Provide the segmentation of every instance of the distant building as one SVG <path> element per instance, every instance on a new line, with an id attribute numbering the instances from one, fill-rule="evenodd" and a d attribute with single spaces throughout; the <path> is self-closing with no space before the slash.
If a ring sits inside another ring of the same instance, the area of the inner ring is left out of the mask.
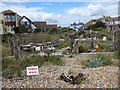
<path id="1" fill-rule="evenodd" d="M 84 29 L 85 29 L 90 25 L 90 21 L 86 23 L 82 26 L 83 28 Z"/>
<path id="2" fill-rule="evenodd" d="M 19 20 L 23 17 L 20 16 L 16 13 L 10 10 L 6 10 L 0 13 L 0 21 L 1 19 L 0 24 L 0 34 L 9 33 L 14 33 L 13 28 L 13 27 L 18 26 L 19 26 Z"/>
<path id="3" fill-rule="evenodd" d="M 57 24 L 47 24 L 46 27 L 48 29 L 53 29 L 53 28 L 57 29 Z"/>
<path id="4" fill-rule="evenodd" d="M 44 30 L 42 31 L 46 30 L 46 21 L 36 21 L 34 22 L 33 22 L 35 26 L 36 26 L 38 30 Z"/>
<path id="5" fill-rule="evenodd" d="M 91 20 L 85 24 L 83 26 L 84 29 L 88 27 L 90 25 L 96 24 L 96 22 L 100 21 L 104 23 L 105 23 L 106 27 L 106 30 L 119 30 L 120 28 L 120 16 L 118 17 L 117 17 L 103 16 L 102 18 Z"/>
<path id="6" fill-rule="evenodd" d="M 39 30 L 44 30 L 48 29 L 57 28 L 57 24 L 46 24 L 46 21 L 36 21 L 34 22 L 25 16 L 23 16 L 23 17 L 19 15 L 15 12 L 14 12 L 11 10 L 6 10 L 0 13 L 0 34 L 12 33 L 13 35 L 15 33 L 13 29 L 15 26 L 17 26 L 15 27 L 21 26 L 28 30 L 28 32 L 34 31 L 38 29 Z"/>
<path id="7" fill-rule="evenodd" d="M 71 28 L 77 31 L 82 30 L 84 28 L 82 26 L 85 24 L 81 22 L 77 23 L 74 22 L 74 23 L 70 25 L 70 29 Z"/>
<path id="8" fill-rule="evenodd" d="M 112 29 L 115 30 L 120 30 L 120 16 L 116 17 L 114 17 L 113 20 L 114 20 L 114 24 L 112 25 Z"/>

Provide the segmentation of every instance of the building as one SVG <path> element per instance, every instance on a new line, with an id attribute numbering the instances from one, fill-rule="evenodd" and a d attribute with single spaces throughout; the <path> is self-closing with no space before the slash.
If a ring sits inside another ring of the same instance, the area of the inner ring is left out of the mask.
<path id="1" fill-rule="evenodd" d="M 116 17 L 104 16 L 102 18 L 91 20 L 85 24 L 83 26 L 84 29 L 88 27 L 90 25 L 96 24 L 96 22 L 100 21 L 104 23 L 105 23 L 106 27 L 106 30 L 119 30 L 120 28 L 120 16 Z"/>
<path id="2" fill-rule="evenodd" d="M 114 25 L 112 27 L 113 30 L 120 30 L 120 15 L 119 17 L 114 17 L 113 19 L 114 21 Z"/>
<path id="3" fill-rule="evenodd" d="M 22 26 L 23 27 L 29 32 L 37 30 L 44 30 L 48 29 L 57 28 L 57 25 L 55 24 L 46 24 L 46 21 L 38 21 L 32 22 L 32 20 L 31 20 L 25 16 L 23 16 L 23 17 L 19 15 L 15 12 L 14 12 L 11 10 L 6 10 L 0 13 L 0 34 L 12 33 L 13 35 L 15 33 L 13 29 L 15 27 Z"/>
<path id="4" fill-rule="evenodd" d="M 5 33 L 3 31 L 4 25 L 4 21 L 3 23 L 4 19 L 4 16 L 1 12 L 0 15 L 0 34 L 1 34 Z"/>
<path id="5" fill-rule="evenodd" d="M 53 29 L 53 28 L 57 29 L 57 24 L 47 24 L 46 27 L 48 29 Z"/>
<path id="6" fill-rule="evenodd" d="M 10 10 L 6 10 L 0 13 L 0 20 L 1 20 L 0 24 L 1 34 L 8 33 L 14 33 L 13 29 L 15 26 L 19 26 L 19 20 L 23 17 L 20 16 L 16 13 Z"/>
<path id="7" fill-rule="evenodd" d="M 81 22 L 77 23 L 74 22 L 74 23 L 70 25 L 70 28 L 75 29 L 73 30 L 79 31 L 83 29 L 83 27 L 81 27 L 85 24 Z"/>
<path id="8" fill-rule="evenodd" d="M 36 27 L 38 30 L 42 30 L 42 31 L 46 30 L 46 21 L 37 21 L 33 22 Z"/>
<path id="9" fill-rule="evenodd" d="M 85 29 L 90 25 L 90 21 L 86 23 L 82 26 L 83 28 L 84 29 Z"/>
<path id="10" fill-rule="evenodd" d="M 35 31 L 36 28 L 34 24 L 30 19 L 25 16 L 24 16 L 20 19 L 19 24 L 19 26 L 23 27 L 28 31 L 26 32 L 31 32 Z"/>
<path id="11" fill-rule="evenodd" d="M 103 17 L 98 19 L 97 21 L 101 21 L 101 22 L 105 23 L 106 27 L 106 30 L 112 30 L 112 26 L 114 25 L 114 19 L 109 16 L 103 16 Z"/>

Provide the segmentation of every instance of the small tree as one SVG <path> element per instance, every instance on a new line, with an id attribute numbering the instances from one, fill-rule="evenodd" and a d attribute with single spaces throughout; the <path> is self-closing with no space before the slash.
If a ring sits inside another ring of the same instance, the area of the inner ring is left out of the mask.
<path id="1" fill-rule="evenodd" d="M 100 21 L 98 21 L 95 25 L 96 29 L 97 28 L 101 27 L 106 28 L 105 23 L 104 23 Z"/>
<path id="2" fill-rule="evenodd" d="M 103 27 L 99 27 L 97 30 L 100 31 L 105 29 Z"/>
<path id="3" fill-rule="evenodd" d="M 94 24 L 89 26 L 88 25 L 87 30 L 96 30 L 96 25 Z"/>
<path id="4" fill-rule="evenodd" d="M 29 31 L 27 29 L 21 26 L 19 27 L 14 27 L 13 29 L 15 33 L 27 33 Z"/>
<path id="5" fill-rule="evenodd" d="M 13 29 L 15 33 L 19 33 L 20 32 L 20 28 L 18 27 L 14 27 Z"/>

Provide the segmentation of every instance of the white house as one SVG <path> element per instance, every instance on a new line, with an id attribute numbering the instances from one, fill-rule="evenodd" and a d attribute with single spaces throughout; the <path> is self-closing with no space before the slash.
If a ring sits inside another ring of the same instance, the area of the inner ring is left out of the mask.
<path id="1" fill-rule="evenodd" d="M 21 27 L 22 26 L 28 30 L 28 32 L 34 31 L 36 28 L 35 26 L 30 19 L 25 16 L 23 16 L 20 21 L 19 23 Z"/>
<path id="2" fill-rule="evenodd" d="M 81 22 L 77 23 L 74 22 L 74 23 L 70 25 L 70 29 L 71 28 L 77 31 L 82 30 L 84 28 L 82 26 L 85 24 Z"/>

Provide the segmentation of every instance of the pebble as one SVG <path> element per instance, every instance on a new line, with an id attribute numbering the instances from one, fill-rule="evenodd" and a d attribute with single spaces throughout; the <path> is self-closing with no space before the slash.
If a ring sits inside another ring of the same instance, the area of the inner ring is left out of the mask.
<path id="1" fill-rule="evenodd" d="M 10 80 L 8 79 L 2 78 L 3 82 L 2 80 L 2 87 L 5 88 L 12 88 L 10 87 L 15 88 L 58 88 L 56 87 L 61 88 L 117 88 L 118 86 L 118 75 L 119 75 L 118 71 L 118 67 L 116 66 L 106 66 L 94 68 L 87 68 L 83 69 L 82 70 L 81 65 L 76 65 L 64 66 L 48 65 L 47 66 L 43 66 L 39 68 L 39 73 L 41 73 L 37 76 L 34 76 L 33 79 L 31 77 L 27 76 L 23 76 L 23 78 L 18 77 L 16 80 L 14 77 L 14 80 Z M 73 68 L 74 68 L 74 69 L 76 73 L 74 74 L 75 76 L 80 72 L 84 73 L 86 75 L 87 79 L 83 84 L 78 85 L 74 85 L 63 81 L 58 79 L 61 74 L 62 73 L 66 72 L 66 70 L 65 72 L 66 68 L 68 68 L 67 70 L 69 70 L 69 68 Z"/>

